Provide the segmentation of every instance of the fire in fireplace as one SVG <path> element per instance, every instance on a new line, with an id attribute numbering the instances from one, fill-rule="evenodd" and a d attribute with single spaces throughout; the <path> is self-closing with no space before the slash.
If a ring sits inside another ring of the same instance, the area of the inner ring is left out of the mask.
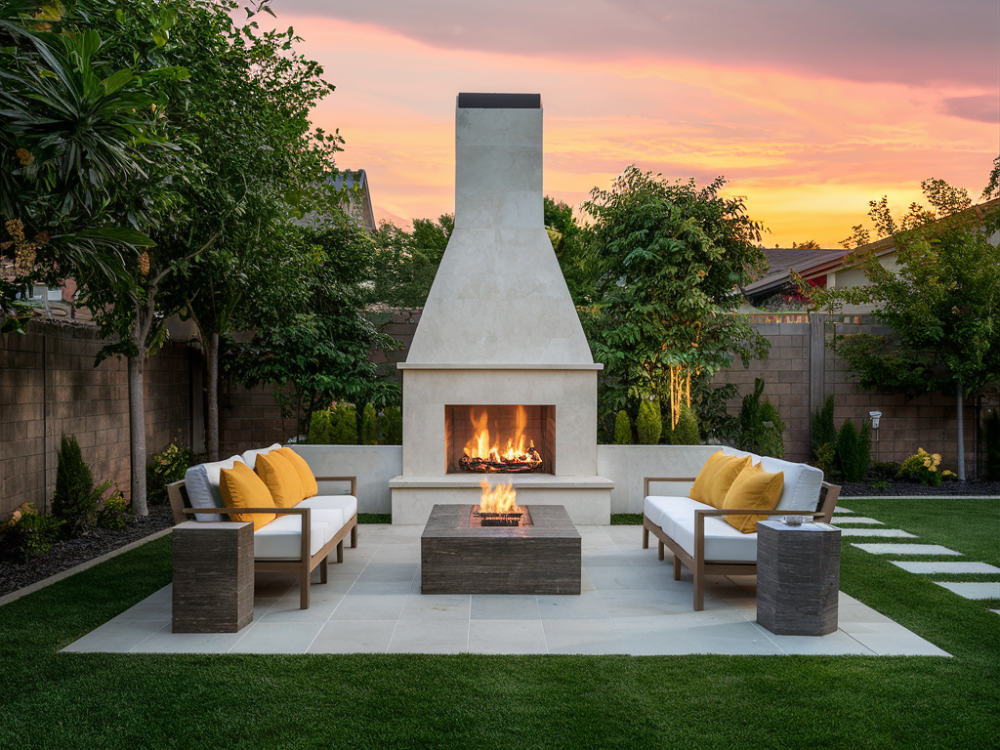
<path id="1" fill-rule="evenodd" d="M 532 525 L 526 509 L 516 505 L 516 491 L 511 484 L 498 484 L 493 486 L 484 478 L 480 483 L 482 489 L 480 505 L 472 510 L 471 526 L 492 527 L 514 527 Z"/>
<path id="2" fill-rule="evenodd" d="M 551 464 L 554 451 L 554 406 L 526 406 L 491 405 L 487 406 L 446 406 L 446 438 L 450 472 L 503 473 L 554 472 Z"/>

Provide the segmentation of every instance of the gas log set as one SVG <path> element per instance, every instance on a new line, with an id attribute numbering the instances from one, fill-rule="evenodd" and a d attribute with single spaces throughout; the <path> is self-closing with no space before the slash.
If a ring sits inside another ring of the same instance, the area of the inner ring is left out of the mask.
<path id="1" fill-rule="evenodd" d="M 474 426 L 474 435 L 463 448 L 463 454 L 458 461 L 459 470 L 465 472 L 490 473 L 525 473 L 543 471 L 543 459 L 536 447 L 533 440 L 526 437 L 527 416 L 523 407 L 517 406 L 515 423 L 507 430 L 509 436 L 500 434 L 505 431 L 494 427 L 494 435 L 491 441 L 488 412 L 484 411 L 477 417 L 474 410 L 470 411 L 470 419 Z"/>

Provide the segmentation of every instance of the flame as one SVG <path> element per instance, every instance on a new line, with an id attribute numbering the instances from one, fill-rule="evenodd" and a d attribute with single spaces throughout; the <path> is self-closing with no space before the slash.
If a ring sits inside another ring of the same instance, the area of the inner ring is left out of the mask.
<path id="1" fill-rule="evenodd" d="M 527 414 L 522 406 L 518 406 L 516 411 L 514 435 L 507 438 L 506 444 L 502 449 L 500 443 L 502 437 L 498 434 L 491 440 L 488 424 L 489 418 L 486 409 L 477 419 L 474 408 L 470 409 L 470 418 L 475 430 L 474 437 L 464 446 L 464 454 L 469 457 L 499 462 L 530 462 L 538 459 L 533 441 L 527 440 L 524 433 L 527 426 Z"/>
<path id="2" fill-rule="evenodd" d="M 522 509 L 516 504 L 516 492 L 511 484 L 499 484 L 493 486 L 484 478 L 480 483 L 482 490 L 480 508 L 480 513 L 522 513 Z"/>

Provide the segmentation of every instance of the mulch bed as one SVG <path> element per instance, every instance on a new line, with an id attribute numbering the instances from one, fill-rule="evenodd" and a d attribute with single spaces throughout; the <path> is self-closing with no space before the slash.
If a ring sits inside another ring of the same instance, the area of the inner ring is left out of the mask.
<path id="1" fill-rule="evenodd" d="M 173 525 L 172 512 L 170 506 L 151 506 L 147 517 L 133 519 L 126 529 L 118 531 L 97 528 L 80 537 L 55 543 L 48 553 L 25 563 L 8 560 L 0 561 L 0 596 L 8 594 L 148 536 Z"/>
<path id="2" fill-rule="evenodd" d="M 881 490 L 875 490 L 869 482 L 840 482 L 841 488 L 840 497 L 874 496 L 897 497 L 952 496 L 1000 496 L 1000 481 L 984 481 L 976 482 L 968 481 L 964 483 L 954 482 L 943 482 L 937 486 L 931 486 L 913 482 L 896 481 L 891 483 L 888 488 Z"/>

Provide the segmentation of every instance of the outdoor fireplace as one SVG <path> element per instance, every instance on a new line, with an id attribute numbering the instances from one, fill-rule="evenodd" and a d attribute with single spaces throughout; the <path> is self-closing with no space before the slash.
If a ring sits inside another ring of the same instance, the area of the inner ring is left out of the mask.
<path id="1" fill-rule="evenodd" d="M 519 506 L 530 508 L 536 532 L 540 522 L 539 507 L 563 505 L 574 523 L 609 523 L 612 481 L 597 475 L 597 375 L 602 365 L 595 363 L 544 223 L 542 171 L 542 112 L 540 95 L 459 94 L 456 111 L 456 195 L 454 227 L 405 360 L 401 362 L 403 402 L 402 473 L 391 480 L 393 524 L 425 523 L 435 505 L 459 504 L 465 507 L 463 524 L 468 528 L 471 506 L 478 503 L 481 479 L 516 486 Z M 495 530 L 521 533 L 525 529 Z"/>
<path id="2" fill-rule="evenodd" d="M 446 473 L 510 473 L 514 474 L 535 473 L 555 474 L 555 407 L 550 405 L 445 405 L 445 454 L 448 460 Z"/>

